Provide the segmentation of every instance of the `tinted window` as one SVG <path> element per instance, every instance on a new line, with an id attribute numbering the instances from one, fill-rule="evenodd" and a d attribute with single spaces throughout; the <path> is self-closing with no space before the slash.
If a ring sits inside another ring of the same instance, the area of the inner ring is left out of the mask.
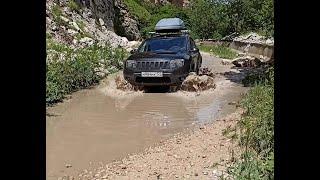
<path id="1" fill-rule="evenodd" d="M 143 44 L 139 49 L 139 52 L 174 52 L 185 51 L 186 49 L 186 37 L 171 37 L 167 38 L 157 38 L 146 40 Z"/>

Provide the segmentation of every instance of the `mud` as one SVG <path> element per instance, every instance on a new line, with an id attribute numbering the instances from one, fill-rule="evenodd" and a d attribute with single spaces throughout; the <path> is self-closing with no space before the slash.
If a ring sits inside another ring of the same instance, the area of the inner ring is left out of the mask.
<path id="1" fill-rule="evenodd" d="M 98 86 L 92 89 L 83 90 L 73 94 L 71 99 L 55 106 L 47 109 L 46 130 L 47 180 L 56 179 L 66 174 L 76 176 L 81 171 L 85 169 L 89 170 L 107 163 L 127 157 L 128 155 L 137 153 L 161 141 L 166 139 L 179 132 L 188 131 L 199 126 L 213 122 L 218 118 L 222 117 L 236 110 L 235 105 L 229 105 L 230 102 L 237 102 L 240 98 L 241 93 L 244 93 L 247 89 L 233 79 L 241 73 L 236 72 L 230 77 L 226 77 L 220 74 L 230 71 L 231 66 L 221 65 L 221 59 L 215 58 L 203 52 L 203 66 L 211 68 L 215 74 L 214 81 L 215 87 L 204 91 L 198 92 L 179 91 L 171 93 L 165 89 L 156 89 L 148 92 L 140 91 L 133 91 L 131 87 L 126 84 L 115 81 L 117 74 L 111 75 Z M 119 90 L 122 88 L 126 90 Z"/>

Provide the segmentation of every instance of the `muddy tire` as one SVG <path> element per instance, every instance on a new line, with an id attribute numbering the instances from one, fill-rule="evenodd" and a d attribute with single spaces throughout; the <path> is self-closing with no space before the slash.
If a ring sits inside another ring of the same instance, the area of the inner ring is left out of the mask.
<path id="1" fill-rule="evenodd" d="M 195 70 L 195 72 L 198 76 L 199 75 L 200 69 L 199 64 L 198 64 Z"/>
<path id="2" fill-rule="evenodd" d="M 193 63 L 190 67 L 190 72 L 196 72 L 194 73 L 198 72 L 196 70 L 196 65 L 194 64 Z"/>

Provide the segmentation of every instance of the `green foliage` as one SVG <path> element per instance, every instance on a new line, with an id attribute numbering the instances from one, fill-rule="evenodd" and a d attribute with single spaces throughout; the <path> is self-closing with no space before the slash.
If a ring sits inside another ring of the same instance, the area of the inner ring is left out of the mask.
<path id="1" fill-rule="evenodd" d="M 63 13 L 60 6 L 56 4 L 56 5 L 53 6 L 52 9 L 53 18 L 56 23 L 60 26 L 64 26 L 69 28 L 73 28 L 71 25 L 66 22 L 62 20 L 61 15 L 62 17 Z"/>
<path id="2" fill-rule="evenodd" d="M 264 85 L 273 85 L 274 81 L 274 69 L 273 67 L 269 67 L 271 68 L 264 69 L 257 71 L 249 73 L 242 81 L 242 83 L 246 86 L 252 86 L 261 84 Z"/>
<path id="3" fill-rule="evenodd" d="M 80 12 L 81 7 L 73 0 L 69 0 L 67 4 L 67 6 L 72 10 L 70 11 Z"/>
<path id="4" fill-rule="evenodd" d="M 251 31 L 259 32 L 261 34 L 265 36 L 273 36 L 274 20 L 274 15 L 273 0 L 223 0 L 225 1 L 217 0 L 192 0 L 189 7 L 184 8 L 169 4 L 163 5 L 157 5 L 139 0 L 125 0 L 125 3 L 128 5 L 130 12 L 138 18 L 140 23 L 139 28 L 143 37 L 146 37 L 148 31 L 154 31 L 155 24 L 162 18 L 179 17 L 186 23 L 187 28 L 191 30 L 191 36 L 195 38 L 208 39 L 208 38 L 219 39 L 232 33 L 235 32 L 242 34 Z"/>
<path id="5" fill-rule="evenodd" d="M 241 156 L 229 170 L 235 179 L 274 179 L 274 108 L 273 67 L 264 72 L 267 74 L 264 79 L 259 77 L 255 80 L 256 84 L 247 94 L 241 103 L 241 106 L 248 110 L 247 111 L 238 123 L 236 127 L 240 129 L 239 135 L 239 143 L 242 148 L 243 146 L 244 151 Z"/>
<path id="6" fill-rule="evenodd" d="M 230 0 L 230 4 L 228 4 L 228 15 L 231 21 L 231 29 L 236 32 L 243 33 L 250 31 L 258 31 L 263 32 L 263 35 L 269 36 L 273 36 L 274 20 L 274 15 L 273 0 Z"/>
<path id="7" fill-rule="evenodd" d="M 217 15 L 218 11 L 216 11 L 217 9 L 214 5 L 214 4 L 204 0 L 196 0 L 191 3 L 191 10 L 189 14 L 190 18 L 191 26 L 191 30 L 193 37 L 198 38 L 203 38 L 207 39 L 211 37 L 211 36 L 217 28 L 217 21 L 218 23 Z"/>
<path id="8" fill-rule="evenodd" d="M 145 24 L 148 23 L 151 16 L 149 12 L 142 6 L 134 0 L 124 0 L 124 2 L 128 8 L 129 10 L 132 14 L 133 15 L 138 19 L 141 24 Z"/>
<path id="9" fill-rule="evenodd" d="M 98 82 L 102 77 L 97 75 L 97 69 L 103 66 L 107 69 L 111 68 L 110 69 L 111 72 L 122 68 L 123 61 L 128 55 L 122 48 L 113 49 L 107 46 L 108 47 L 100 47 L 96 45 L 91 46 L 86 48 L 78 49 L 74 50 L 65 45 L 54 42 L 51 40 L 47 40 L 47 52 L 48 54 L 47 58 L 46 85 L 46 100 L 47 104 L 55 103 L 60 101 L 68 94 L 79 89 L 88 87 Z"/>
<path id="10" fill-rule="evenodd" d="M 62 11 L 60 6 L 56 4 L 52 7 L 52 13 L 54 17 L 58 17 L 62 15 Z"/>
<path id="11" fill-rule="evenodd" d="M 221 45 L 200 45 L 198 46 L 201 51 L 208 52 L 214 54 L 215 56 L 219 56 L 220 58 L 229 59 L 234 59 L 237 55 L 237 53 L 233 51 L 229 48 L 225 46 Z"/>
<path id="12" fill-rule="evenodd" d="M 210 38 L 218 39 L 234 32 L 243 33 L 250 31 L 256 31 L 261 33 L 266 36 L 273 36 L 274 21 L 273 6 L 273 0 L 229 0 L 223 1 L 215 0 L 211 1 L 205 0 L 192 0 L 190 8 L 188 15 L 190 18 L 190 26 L 194 37 L 207 39 Z"/>
<path id="13" fill-rule="evenodd" d="M 85 25 L 83 21 L 79 20 L 76 21 L 76 22 L 79 27 L 83 32 L 84 30 Z"/>

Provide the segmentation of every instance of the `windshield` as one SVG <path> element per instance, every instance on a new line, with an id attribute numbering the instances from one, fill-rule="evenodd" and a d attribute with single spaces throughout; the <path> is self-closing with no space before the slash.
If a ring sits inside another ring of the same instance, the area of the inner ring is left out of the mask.
<path id="1" fill-rule="evenodd" d="M 138 50 L 140 52 L 146 52 L 165 53 L 176 53 L 180 51 L 186 51 L 186 37 L 164 37 L 162 38 L 157 38 L 146 40 Z"/>

